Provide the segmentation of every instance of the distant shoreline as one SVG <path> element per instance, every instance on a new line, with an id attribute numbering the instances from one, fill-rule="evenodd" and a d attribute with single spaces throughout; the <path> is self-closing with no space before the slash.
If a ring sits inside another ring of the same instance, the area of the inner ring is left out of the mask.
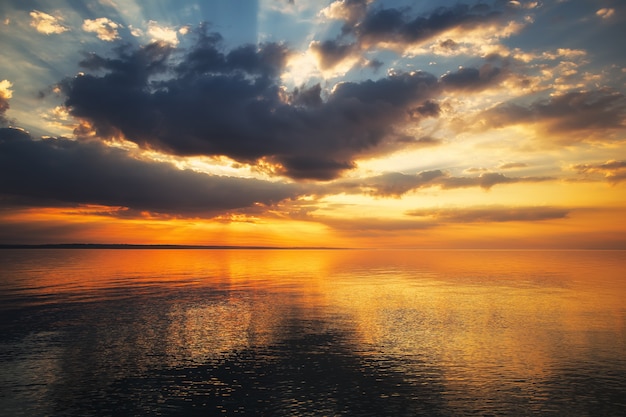
<path id="1" fill-rule="evenodd" d="M 307 246 L 288 247 L 290 246 L 281 247 L 273 246 L 240 246 L 218 245 L 188 245 L 166 244 L 93 244 L 73 243 L 71 244 L 0 244 L 0 249 L 197 249 L 220 250 L 226 250 L 230 249 L 237 250 L 245 249 L 262 250 L 335 250 L 352 249 L 348 248 Z"/>

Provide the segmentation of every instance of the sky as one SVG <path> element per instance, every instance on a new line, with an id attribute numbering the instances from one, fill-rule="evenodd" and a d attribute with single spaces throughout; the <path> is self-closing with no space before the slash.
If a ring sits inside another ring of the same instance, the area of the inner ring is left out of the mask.
<path id="1" fill-rule="evenodd" d="M 626 52 L 626 3 L 619 0 L 491 1 L 313 0 L 5 0 L 0 3 L 0 244 L 103 243 L 422 248 L 626 249 Z"/>

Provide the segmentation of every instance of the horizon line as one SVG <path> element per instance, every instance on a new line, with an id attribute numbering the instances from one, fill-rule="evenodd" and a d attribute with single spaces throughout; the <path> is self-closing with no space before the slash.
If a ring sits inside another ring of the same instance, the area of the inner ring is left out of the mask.
<path id="1" fill-rule="evenodd" d="M 349 249 L 358 249 L 360 248 L 344 247 L 310 246 L 274 246 L 252 245 L 207 245 L 185 244 L 137 244 L 115 243 L 46 243 L 44 244 L 0 244 L 0 249 L 96 249 L 326 249 L 330 250 Z"/>
<path id="2" fill-rule="evenodd" d="M 275 246 L 253 245 L 207 245 L 185 244 L 148 244 L 104 243 L 46 243 L 44 244 L 0 244 L 0 249 L 114 249 L 189 249 L 218 250 L 240 250 L 244 249 L 257 250 L 431 250 L 470 250 L 503 251 L 511 250 L 522 251 L 571 251 L 594 250 L 609 250 L 624 251 L 626 248 L 518 248 L 514 247 L 508 248 L 496 248 L 480 247 L 472 248 L 468 247 L 434 248 L 408 247 L 394 247 L 390 248 L 368 247 L 344 247 L 322 246 Z"/>

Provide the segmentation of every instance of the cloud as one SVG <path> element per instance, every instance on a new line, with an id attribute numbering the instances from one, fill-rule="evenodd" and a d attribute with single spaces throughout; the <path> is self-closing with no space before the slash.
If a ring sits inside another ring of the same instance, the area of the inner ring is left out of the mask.
<path id="1" fill-rule="evenodd" d="M 550 181 L 555 179 L 552 177 L 508 177 L 500 173 L 484 173 L 476 177 L 450 177 L 442 179 L 440 186 L 444 189 L 448 189 L 474 187 L 480 187 L 487 190 L 496 185 L 502 184 L 525 183 L 532 183 Z"/>
<path id="2" fill-rule="evenodd" d="M 12 96 L 12 92 L 11 88 L 13 87 L 13 84 L 9 81 L 5 79 L 1 81 L 0 82 L 0 98 L 4 99 L 5 100 L 10 99 Z"/>
<path id="3" fill-rule="evenodd" d="M 385 64 L 381 61 L 377 59 L 370 59 L 372 60 L 367 60 L 364 62 L 364 66 L 370 68 L 375 72 L 373 73 L 377 73 L 380 68 Z"/>
<path id="4" fill-rule="evenodd" d="M 578 164 L 573 166 L 573 168 L 582 174 L 600 174 L 604 176 L 606 180 L 613 184 L 626 180 L 626 161 L 620 160 L 611 160 L 603 163 L 589 164 Z"/>
<path id="5" fill-rule="evenodd" d="M 144 31 L 142 29 L 134 27 L 131 25 L 128 26 L 128 27 L 132 36 L 136 37 L 140 37 L 144 35 Z"/>
<path id="6" fill-rule="evenodd" d="M 554 95 L 547 99 L 542 99 L 527 105 L 523 105 L 511 103 L 502 103 L 482 113 L 478 118 L 485 127 L 498 128 L 518 124 L 530 124 L 541 125 L 548 133 L 555 133 L 570 134 L 569 140 L 580 140 L 575 134 L 592 131 L 600 132 L 612 129 L 625 129 L 626 111 L 626 98 L 622 93 L 608 89 L 600 89 L 589 91 L 577 91 Z M 595 138 L 585 133 L 581 135 L 589 140 Z"/>
<path id="7" fill-rule="evenodd" d="M 151 42 L 162 42 L 176 46 L 179 42 L 177 31 L 174 29 L 166 27 L 160 25 L 154 21 L 149 21 L 148 24 L 147 34 L 151 37 Z"/>
<path id="8" fill-rule="evenodd" d="M 404 213 L 408 218 L 357 217 L 348 219 L 319 216 L 312 217 L 308 219 L 325 225 L 339 231 L 358 232 L 373 235 L 383 232 L 400 232 L 426 230 L 454 223 L 466 224 L 471 223 L 535 222 L 568 218 L 569 210 L 557 207 L 517 207 L 495 206 L 477 206 L 479 207 L 421 209 L 411 210 Z"/>
<path id="9" fill-rule="evenodd" d="M 113 41 L 121 38 L 120 37 L 117 29 L 122 26 L 109 19 L 105 17 L 101 18 L 93 19 L 85 19 L 82 28 L 87 32 L 91 32 L 96 33 L 98 38 L 104 41 Z"/>
<path id="10" fill-rule="evenodd" d="M 451 72 L 444 74 L 441 78 L 442 84 L 447 87 L 451 87 L 455 90 L 463 91 L 483 89 L 493 84 L 497 83 L 504 78 L 505 71 L 498 67 L 488 63 L 483 65 L 480 69 L 474 68 L 461 68 L 455 72 Z"/>
<path id="11" fill-rule="evenodd" d="M 345 21 L 348 24 L 355 24 L 364 17 L 366 13 L 368 0 L 338 0 L 333 2 L 328 6 L 320 11 L 320 15 L 330 19 L 341 20 Z"/>
<path id="12" fill-rule="evenodd" d="M 12 83 L 5 79 L 0 82 L 0 127 L 6 126 L 9 122 L 5 115 L 9 108 L 9 100 L 12 96 L 12 92 L 11 87 L 13 86 Z"/>
<path id="13" fill-rule="evenodd" d="M 493 206 L 488 206 L 484 207 L 453 208 L 441 209 L 426 209 L 412 210 L 405 213 L 408 215 L 413 216 L 430 218 L 440 223 L 492 223 L 520 221 L 529 222 L 559 219 L 567 218 L 569 211 L 565 209 L 554 207 L 515 207 Z"/>
<path id="14" fill-rule="evenodd" d="M 280 85 L 280 76 L 291 53 L 284 45 L 275 43 L 242 46 L 228 51 L 221 49 L 221 35 L 200 30 L 192 47 L 184 50 L 163 43 L 154 43 L 135 50 L 121 49 L 111 58 L 93 54 L 81 62 L 82 68 L 101 75 L 85 74 L 62 82 L 66 106 L 74 117 L 87 120 L 102 137 L 121 135 L 141 146 L 179 155 L 223 155 L 246 164 L 274 164 L 274 172 L 294 178 L 329 180 L 354 167 L 357 158 L 372 156 L 407 146 L 406 137 L 401 131 L 403 124 L 425 117 L 438 117 L 439 107 L 433 99 L 442 89 L 442 82 L 431 74 L 424 72 L 395 73 L 381 79 L 339 83 L 323 97 L 320 86 L 304 87 L 287 93 Z M 447 89 L 470 88 L 472 81 L 446 84 Z"/>
<path id="15" fill-rule="evenodd" d="M 388 173 L 366 179 L 359 186 L 359 190 L 378 196 L 391 197 L 399 197 L 412 190 L 434 185 L 440 180 L 447 176 L 442 170 L 434 170 L 432 171 L 424 171 L 414 175 L 410 175 L 399 173 Z"/>
<path id="16" fill-rule="evenodd" d="M 529 166 L 525 163 L 517 162 L 513 162 L 511 163 L 507 163 L 503 164 L 498 167 L 500 169 L 509 169 L 524 168 Z"/>
<path id="17" fill-rule="evenodd" d="M 571 59 L 581 58 L 587 56 L 587 51 L 578 49 L 562 48 L 557 48 L 556 51 L 546 51 L 541 53 L 540 57 L 546 59 L 555 60 L 559 60 L 561 61 L 566 58 Z"/>
<path id="18" fill-rule="evenodd" d="M 59 34 L 70 30 L 69 28 L 61 23 L 62 19 L 37 10 L 34 10 L 30 12 L 31 19 L 30 26 L 34 27 L 38 32 L 48 35 L 53 34 Z"/>
<path id="19" fill-rule="evenodd" d="M 97 141 L 72 140 L 60 138 L 54 139 L 34 140 L 21 129 L 1 128 L 0 133 L 0 195 L 8 196 L 31 205 L 71 205 L 92 204 L 116 207 L 125 207 L 132 211 L 187 216 L 211 217 L 234 210 L 244 209 L 259 206 L 269 206 L 282 200 L 295 198 L 302 194 L 302 189 L 295 185 L 251 179 L 208 175 L 188 170 L 180 170 L 167 163 L 135 159 L 127 151 L 109 147 Z"/>
<path id="20" fill-rule="evenodd" d="M 476 173 L 489 172 L 490 170 L 486 168 L 482 167 L 471 167 L 464 170 L 465 173 Z"/>
<path id="21" fill-rule="evenodd" d="M 322 105 L 323 102 L 321 96 L 322 88 L 321 90 L 321 85 L 318 83 L 308 88 L 304 87 L 299 88 L 295 87 L 290 96 L 290 102 L 293 104 L 306 107 L 314 107 Z"/>
<path id="22" fill-rule="evenodd" d="M 184 48 L 161 42 L 152 43 L 136 49 L 129 47 L 115 48 L 112 56 L 90 55 L 80 63 L 87 73 L 64 81 L 62 90 L 66 96 L 65 103 L 72 116 L 87 121 L 101 137 L 121 136 L 143 147 L 182 156 L 226 156 L 244 164 L 270 167 L 270 172 L 296 179 L 331 180 L 354 168 L 359 159 L 380 156 L 418 143 L 407 139 L 409 126 L 413 130 L 424 118 L 438 118 L 442 111 L 436 98 L 443 93 L 474 92 L 499 84 L 509 72 L 490 62 L 478 68 L 464 67 L 439 78 L 424 71 L 392 72 L 379 79 L 338 83 L 328 91 L 317 85 L 303 85 L 290 91 L 285 90 L 280 78 L 294 53 L 281 43 L 246 45 L 226 50 L 220 33 L 210 33 L 204 25 L 189 33 L 191 44 Z M 324 42 L 311 44 L 322 56 L 323 65 L 332 66 L 354 54 L 350 44 Z M 435 143 L 424 140 L 419 144 Z"/>
<path id="23" fill-rule="evenodd" d="M 397 172 L 387 173 L 359 180 L 347 180 L 339 182 L 331 187 L 335 192 L 356 193 L 362 193 L 382 197 L 400 197 L 408 192 L 434 186 L 447 189 L 478 187 L 488 190 L 496 185 L 505 184 L 542 182 L 555 180 L 551 177 L 509 177 L 499 173 L 482 173 L 478 176 L 468 177 L 455 177 L 442 170 L 431 170 L 413 174 L 406 174 Z"/>
<path id="24" fill-rule="evenodd" d="M 353 61 L 358 61 L 360 58 L 358 45 L 354 44 L 343 44 L 335 40 L 327 40 L 322 42 L 316 41 L 311 42 L 310 48 L 314 56 L 318 59 L 319 67 L 323 70 L 331 69 L 343 62 L 349 59 Z"/>
<path id="25" fill-rule="evenodd" d="M 376 7 L 369 8 L 366 13 L 358 15 L 363 17 L 358 23 L 347 19 L 343 31 L 354 35 L 364 46 L 375 45 L 395 45 L 400 47 L 424 43 L 453 30 L 466 31 L 495 24 L 507 24 L 503 11 L 484 4 L 468 5 L 462 3 L 451 7 L 440 7 L 428 14 L 423 14 L 416 17 L 411 17 L 409 9 L 384 8 Z"/>
<path id="26" fill-rule="evenodd" d="M 515 22 L 515 16 L 520 14 L 518 8 L 499 1 L 493 6 L 482 3 L 472 5 L 464 4 L 438 7 L 427 13 L 416 15 L 410 7 L 398 8 L 389 8 L 372 1 L 362 0 L 337 0 L 321 11 L 320 15 L 325 18 L 344 21 L 343 27 L 335 40 L 316 41 L 311 44 L 313 51 L 319 59 L 321 68 L 326 71 L 338 65 L 353 67 L 356 63 L 367 64 L 365 60 L 359 60 L 358 56 L 369 50 L 391 49 L 406 55 L 433 53 L 444 55 L 452 55 L 477 53 L 481 56 L 491 55 L 495 52 L 507 48 L 498 45 L 499 39 L 510 36 L 526 25 L 527 21 Z"/>
<path id="27" fill-rule="evenodd" d="M 598 10 L 597 9 L 596 14 L 597 16 L 603 19 L 608 19 L 612 17 L 615 13 L 615 9 L 611 8 L 602 8 Z"/>
<path id="28" fill-rule="evenodd" d="M 432 100 L 427 100 L 418 106 L 410 110 L 410 114 L 415 117 L 437 117 L 440 115 L 441 109 L 438 103 Z M 423 138 L 422 140 L 423 142 L 432 141 L 432 138 Z"/>

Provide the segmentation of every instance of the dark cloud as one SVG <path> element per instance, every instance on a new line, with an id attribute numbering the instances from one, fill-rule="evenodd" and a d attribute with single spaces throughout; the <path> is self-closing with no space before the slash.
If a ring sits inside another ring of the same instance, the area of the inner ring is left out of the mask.
<path id="1" fill-rule="evenodd" d="M 295 178 L 328 180 L 355 166 L 355 158 L 404 146 L 392 126 L 405 121 L 410 110 L 415 109 L 427 116 L 437 116 L 438 108 L 430 99 L 441 89 L 438 80 L 431 74 L 420 72 L 396 74 L 374 81 L 340 83 L 322 102 L 321 87 L 300 88 L 286 99 L 277 74 L 289 53 L 282 45 L 268 44 L 258 47 L 244 46 L 227 53 L 219 51 L 220 36 L 200 31 L 197 44 L 188 51 L 178 50 L 163 44 L 152 44 L 134 51 L 118 50 L 115 59 L 92 55 L 82 62 L 83 67 L 94 73 L 80 75 L 63 83 L 67 106 L 72 115 L 88 121 L 100 136 L 121 135 L 141 146 L 183 156 L 202 155 L 224 155 L 243 163 L 255 164 L 260 162 L 278 164 L 276 172 Z"/>
<path id="2" fill-rule="evenodd" d="M 322 156 L 313 156 L 299 155 L 297 156 L 284 156 L 281 160 L 283 170 L 279 172 L 297 179 L 308 179 L 312 178 L 320 180 L 331 180 L 341 172 L 354 168 L 355 164 L 350 161 L 338 161 Z"/>
<path id="3" fill-rule="evenodd" d="M 321 69 L 325 70 L 333 68 L 343 61 L 359 52 L 359 47 L 355 44 L 347 44 L 334 40 L 327 40 L 322 42 L 318 41 L 315 41 L 310 44 L 310 49 L 317 57 Z"/>
<path id="4" fill-rule="evenodd" d="M 599 174 L 604 176 L 609 182 L 614 184 L 626 180 L 626 161 L 612 160 L 603 163 L 589 164 L 580 164 L 574 165 L 574 169 L 583 174 Z"/>
<path id="5" fill-rule="evenodd" d="M 395 35 L 399 36 L 403 28 L 406 24 L 405 19 L 405 14 L 402 10 L 396 9 L 381 9 L 374 11 L 369 11 L 362 22 L 361 22 L 352 29 L 357 36 L 361 39 L 366 39 L 373 38 L 377 40 L 387 40 Z"/>
<path id="6" fill-rule="evenodd" d="M 337 192 L 356 193 L 365 193 L 376 196 L 387 197 L 400 197 L 408 192 L 433 186 L 437 186 L 446 189 L 478 187 L 488 190 L 496 185 L 503 184 L 544 182 L 555 179 L 551 177 L 508 177 L 500 173 L 484 173 L 478 176 L 470 177 L 455 177 L 442 170 L 434 170 L 430 171 L 424 171 L 417 174 L 407 174 L 395 172 L 367 178 L 357 181 L 352 180 L 340 182 L 332 188 Z"/>
<path id="7" fill-rule="evenodd" d="M 153 43 L 137 49 L 126 46 L 114 48 L 111 58 L 91 53 L 80 63 L 87 73 L 65 80 L 61 85 L 66 98 L 65 104 L 72 115 L 87 122 L 82 126 L 92 126 L 99 138 L 122 136 L 142 147 L 181 156 L 226 156 L 243 164 L 273 166 L 272 172 L 296 179 L 330 180 L 353 168 L 359 158 L 376 156 L 408 146 L 401 128 L 408 123 L 417 123 L 424 117 L 438 117 L 441 110 L 434 98 L 443 91 L 473 91 L 498 82 L 505 71 L 488 63 L 479 69 L 468 67 L 439 78 L 426 72 L 394 73 L 381 79 L 339 83 L 330 92 L 322 94 L 321 85 L 303 86 L 287 94 L 281 86 L 280 75 L 291 53 L 284 44 L 268 43 L 257 46 L 245 45 L 228 51 L 223 48 L 221 35 L 208 32 L 204 25 L 195 31 L 195 41 L 187 50 L 162 43 Z M 330 41 L 313 44 L 322 54 L 327 65 L 332 65 L 352 53 L 352 45 Z"/>
<path id="8" fill-rule="evenodd" d="M 322 105 L 322 99 L 321 94 L 322 92 L 321 85 L 318 83 L 309 88 L 303 87 L 294 89 L 291 95 L 291 103 L 297 105 L 308 107 L 316 107 Z"/>
<path id="9" fill-rule="evenodd" d="M 383 62 L 377 59 L 371 59 L 373 60 L 368 60 L 365 64 L 365 66 L 371 68 L 376 74 L 379 70 L 384 64 Z"/>
<path id="10" fill-rule="evenodd" d="M 619 170 L 626 169 L 626 161 L 611 160 L 604 163 L 596 164 L 584 164 L 576 165 L 575 167 L 583 172 L 586 172 L 590 170 L 596 170 L 607 171 L 609 172 Z"/>
<path id="11" fill-rule="evenodd" d="M 439 45 L 442 49 L 445 49 L 453 51 L 458 49 L 459 48 L 459 44 L 453 40 L 452 39 L 448 39 L 440 42 Z"/>
<path id="12" fill-rule="evenodd" d="M 460 68 L 459 70 L 445 74 L 441 78 L 442 84 L 446 87 L 450 87 L 455 90 L 475 90 L 482 89 L 496 83 L 506 75 L 505 71 L 499 67 L 488 64 L 484 64 L 480 69 L 468 67 L 469 68 Z"/>
<path id="13" fill-rule="evenodd" d="M 240 46 L 228 52 L 223 51 L 222 45 L 223 38 L 219 33 L 208 32 L 206 25 L 201 25 L 194 33 L 196 37 L 196 42 L 186 54 L 183 60 L 177 65 L 176 70 L 179 76 L 188 77 L 196 77 L 208 74 L 216 74 L 233 72 L 244 73 L 251 75 L 270 77 L 276 76 L 284 66 L 289 53 L 285 45 L 278 43 L 267 43 L 259 46 L 253 45 L 246 45 Z"/>
<path id="14" fill-rule="evenodd" d="M 368 44 L 390 43 L 410 45 L 415 44 L 429 40 L 451 29 L 458 28 L 469 29 L 488 24 L 499 20 L 503 15 L 502 11 L 483 4 L 476 6 L 471 6 L 463 4 L 458 4 L 451 7 L 440 7 L 428 14 L 411 17 L 411 9 L 379 8 L 374 7 L 368 10 L 362 21 L 350 27 L 346 31 L 355 35 L 359 41 Z"/>
<path id="15" fill-rule="evenodd" d="M 476 207 L 448 209 L 424 209 L 407 211 L 406 215 L 432 218 L 438 222 L 443 223 L 473 223 L 478 222 L 482 223 L 501 222 L 522 221 L 526 222 L 533 221 L 540 221 L 566 218 L 569 212 L 565 209 L 552 207 L 513 207 L 492 206 L 488 207 Z"/>
<path id="16" fill-rule="evenodd" d="M 336 39 L 312 43 L 311 48 L 318 57 L 322 68 L 327 69 L 331 68 L 357 53 L 374 48 L 387 48 L 403 50 L 415 45 L 430 41 L 449 31 L 458 30 L 454 35 L 450 31 L 450 36 L 464 37 L 462 32 L 483 27 L 492 28 L 496 25 L 507 25 L 515 8 L 508 7 L 507 2 L 498 1 L 492 6 L 481 3 L 473 5 L 459 4 L 449 7 L 438 7 L 428 13 L 423 13 L 416 16 L 410 7 L 396 8 L 386 8 L 375 2 L 360 0 L 351 1 L 342 0 L 333 2 L 327 10 L 330 17 L 345 21 L 341 31 Z M 457 82 L 459 86 L 477 86 L 477 81 L 487 81 L 497 75 L 498 67 L 482 68 L 480 74 L 461 71 L 447 79 L 450 84 Z M 459 48 L 459 42 L 450 38 L 439 42 L 439 47 L 444 50 L 453 51 Z"/>
<path id="17" fill-rule="evenodd" d="M 409 105 L 424 104 L 438 89 L 437 79 L 431 74 L 419 71 L 408 73 L 400 73 L 374 81 L 368 80 L 359 83 L 351 82 L 343 82 L 336 86 L 329 100 L 332 103 L 352 101 L 357 101 L 368 107 L 380 105 L 396 109 L 404 109 Z"/>
<path id="18" fill-rule="evenodd" d="M 483 113 L 478 117 L 489 127 L 503 127 L 509 125 L 525 123 L 543 123 L 549 132 L 562 133 L 568 133 L 593 130 L 603 131 L 607 129 L 626 128 L 626 98 L 622 93 L 607 89 L 570 92 L 553 96 L 548 99 L 541 99 L 526 106 L 512 103 L 503 103 Z"/>
<path id="19" fill-rule="evenodd" d="M 413 115 L 419 115 L 425 117 L 435 117 L 439 116 L 441 110 L 439 105 L 437 102 L 430 100 L 425 101 L 425 102 L 413 109 Z"/>
<path id="20" fill-rule="evenodd" d="M 34 140 L 26 133 L 18 129 L 2 128 L 0 132 L 0 194 L 33 204 L 38 201 L 40 205 L 60 204 L 72 205 L 91 204 L 126 207 L 139 212 L 143 211 L 173 215 L 185 215 L 210 217 L 227 211 L 262 205 L 271 205 L 285 199 L 297 197 L 301 193 L 295 185 L 240 178 L 213 176 L 188 170 L 180 170 L 167 163 L 145 161 L 132 158 L 126 151 L 109 147 L 95 141 L 90 142 L 61 139 Z M 5 203 L 12 199 L 2 199 Z"/>
<path id="21" fill-rule="evenodd" d="M 551 177 L 508 177 L 500 173 L 485 173 L 475 177 L 450 177 L 442 179 L 440 184 L 442 188 L 447 189 L 475 187 L 480 187 L 487 190 L 496 185 L 502 184 L 523 183 L 532 183 L 550 181 L 555 179 Z"/>
<path id="22" fill-rule="evenodd" d="M 444 172 L 440 170 L 435 170 L 431 171 L 424 171 L 414 175 L 410 175 L 399 173 L 389 173 L 370 178 L 363 183 L 362 187 L 369 190 L 372 194 L 380 196 L 393 196 L 398 197 L 412 190 L 421 188 L 432 185 L 446 176 Z"/>

